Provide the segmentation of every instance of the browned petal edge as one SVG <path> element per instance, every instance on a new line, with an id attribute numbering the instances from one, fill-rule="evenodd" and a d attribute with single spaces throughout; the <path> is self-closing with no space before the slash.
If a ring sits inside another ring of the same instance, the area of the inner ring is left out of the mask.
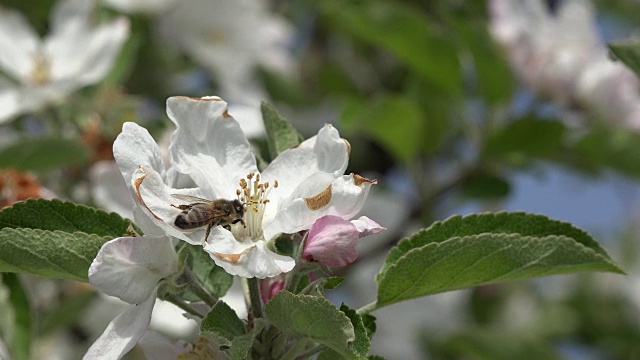
<path id="1" fill-rule="evenodd" d="M 223 99 L 217 96 L 205 97 L 198 97 L 178 96 L 174 96 L 177 98 L 183 98 L 198 101 L 224 101 Z M 222 114 L 223 118 L 230 118 L 232 117 L 229 113 L 227 108 L 226 108 Z"/>
<path id="2" fill-rule="evenodd" d="M 375 180 L 368 179 L 357 174 L 351 173 L 351 177 L 352 176 L 354 180 L 354 184 L 359 187 L 361 187 L 364 183 L 377 184 L 377 180 L 373 179 Z"/>
<path id="3" fill-rule="evenodd" d="M 223 99 L 217 96 L 212 96 L 207 98 L 203 97 L 199 97 L 181 96 L 174 96 L 172 97 L 179 98 L 188 99 L 192 100 L 201 101 L 224 101 Z"/>
<path id="4" fill-rule="evenodd" d="M 163 220 L 162 219 L 153 213 L 147 206 L 142 197 L 140 193 L 140 187 L 145 178 L 146 178 L 147 174 L 143 168 L 139 164 L 138 169 L 143 172 L 143 175 L 138 177 L 134 179 L 133 183 L 135 190 L 137 196 L 140 202 L 156 219 L 161 220 Z"/>
<path id="5" fill-rule="evenodd" d="M 351 150 L 351 146 L 349 142 L 345 139 L 341 139 L 345 142 L 347 149 L 347 154 L 350 155 Z"/>
<path id="6" fill-rule="evenodd" d="M 227 262 L 234 264 L 238 263 L 242 255 L 243 255 L 248 251 L 254 247 L 255 246 L 251 246 L 249 247 L 238 254 L 226 254 L 214 252 L 212 254 L 217 257 Z"/>
<path id="7" fill-rule="evenodd" d="M 307 206 L 311 210 L 318 210 L 322 208 L 328 204 L 331 200 L 332 196 L 332 185 L 330 184 L 329 186 L 319 193 L 313 197 L 303 198 Z"/>

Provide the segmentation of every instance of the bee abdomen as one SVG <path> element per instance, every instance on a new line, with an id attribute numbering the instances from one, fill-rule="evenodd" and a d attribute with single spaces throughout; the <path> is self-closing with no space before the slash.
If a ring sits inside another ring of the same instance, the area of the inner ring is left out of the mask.
<path id="1" fill-rule="evenodd" d="M 177 216 L 174 223 L 176 227 L 180 228 L 181 229 L 189 229 L 193 227 L 193 223 L 186 220 L 185 216 L 182 214 L 181 214 Z"/>
<path id="2" fill-rule="evenodd" d="M 176 218 L 174 222 L 175 226 L 181 229 L 191 229 L 199 227 L 206 225 L 210 221 L 203 221 L 201 217 L 193 216 L 193 214 L 186 213 L 188 214 L 179 214 Z"/>

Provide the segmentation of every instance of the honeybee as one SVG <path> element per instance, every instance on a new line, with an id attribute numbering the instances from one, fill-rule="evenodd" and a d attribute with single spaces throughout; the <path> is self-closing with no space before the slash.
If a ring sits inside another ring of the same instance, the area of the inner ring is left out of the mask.
<path id="1" fill-rule="evenodd" d="M 245 228 L 246 225 L 243 219 L 244 213 L 244 205 L 238 200 L 227 200 L 223 199 L 209 200 L 193 196 L 178 194 L 172 194 L 172 196 L 178 199 L 190 202 L 190 204 L 176 205 L 170 205 L 183 211 L 178 214 L 174 222 L 175 226 L 181 229 L 192 229 L 208 225 L 206 231 L 205 242 L 208 238 L 211 228 L 219 225 L 230 231 L 230 225 L 240 222 Z"/>

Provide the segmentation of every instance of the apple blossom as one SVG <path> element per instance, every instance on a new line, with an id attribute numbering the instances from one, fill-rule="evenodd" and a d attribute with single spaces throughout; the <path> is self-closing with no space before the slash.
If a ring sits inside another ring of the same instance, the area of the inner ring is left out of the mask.
<path id="1" fill-rule="evenodd" d="M 59 101 L 70 93 L 84 86 L 96 83 L 104 77 L 112 66 L 119 51 L 129 35 L 129 22 L 124 16 L 93 28 L 89 21 L 96 2 L 88 0 L 61 0 L 56 3 L 50 22 L 50 33 L 45 39 L 40 39 L 21 14 L 12 10 L 0 10 L 0 67 L 12 80 L 0 77 L 0 122 L 6 121 L 18 115 L 39 109 L 47 104 Z"/>
<path id="2" fill-rule="evenodd" d="M 258 106 L 260 100 L 267 98 L 265 90 L 256 81 L 255 71 L 259 65 L 284 73 L 293 68 L 293 58 L 289 48 L 293 39 L 292 26 L 284 19 L 270 12 L 266 0 L 213 1 L 209 0 L 193 0 L 188 2 L 179 2 L 175 8 L 163 15 L 159 21 L 160 29 L 170 45 L 177 46 L 213 75 L 219 87 L 220 93 L 233 102 L 241 99 L 245 105 Z"/>
<path id="3" fill-rule="evenodd" d="M 198 188 L 186 189 L 171 188 L 164 180 L 157 167 L 141 164 L 133 171 L 134 162 L 120 160 L 127 170 L 122 173 L 133 185 L 136 196 L 145 207 L 144 213 L 169 234 L 194 244 L 201 244 L 218 266 L 235 275 L 261 278 L 270 277 L 292 270 L 296 262 L 293 258 L 274 253 L 271 242 L 279 233 L 289 234 L 308 229 L 320 216 L 331 215 L 349 219 L 359 212 L 363 205 L 373 181 L 354 174 L 342 175 L 347 167 L 349 145 L 331 125 L 325 125 L 318 133 L 295 148 L 284 151 L 263 171 L 259 171 L 249 143 L 237 122 L 228 112 L 226 102 L 217 97 L 200 98 L 172 97 L 167 100 L 167 113 L 178 129 L 172 135 L 169 150 L 173 167 L 176 172 L 189 176 Z M 174 226 L 175 217 L 182 211 L 175 207 L 181 203 L 173 194 L 193 195 L 207 199 L 237 199 L 246 204 L 245 227 L 240 224 L 233 225 L 230 231 L 221 227 L 213 227 L 208 238 L 204 240 L 205 228 L 182 232 Z M 121 154 L 128 151 L 132 160 L 143 142 L 126 132 L 141 130 L 132 124 L 125 124 L 120 139 L 130 139 L 114 145 L 114 153 Z M 136 146 L 124 146 L 125 142 Z"/>
<path id="4" fill-rule="evenodd" d="M 134 347 L 147 330 L 150 322 L 153 308 L 156 301 L 158 286 L 162 280 L 178 273 L 178 258 L 170 238 L 166 237 L 157 237 L 143 236 L 117 238 L 105 243 L 99 251 L 89 270 L 89 282 L 102 292 L 108 295 L 117 297 L 131 305 L 128 309 L 116 317 L 107 327 L 103 333 L 93 344 L 85 355 L 84 359 L 108 358 L 113 359 L 120 358 Z"/>
<path id="5" fill-rule="evenodd" d="M 358 255 L 356 247 L 359 238 L 385 230 L 385 228 L 369 218 L 362 216 L 356 220 L 349 221 L 337 216 L 330 215 L 321 217 L 312 225 L 305 242 L 303 253 L 303 257 L 308 260 L 316 261 L 324 265 L 333 266 L 345 266 L 355 261 Z"/>
<path id="6" fill-rule="evenodd" d="M 623 64 L 610 59 L 607 49 L 597 31 L 592 4 L 587 1 L 575 0 L 563 1 L 553 13 L 546 8 L 546 4 L 539 0 L 493 0 L 490 2 L 491 18 L 490 29 L 493 36 L 505 49 L 515 72 L 524 82 L 540 95 L 570 108 L 589 111 L 597 117 L 613 119 L 623 125 L 640 129 L 640 82 L 635 74 Z"/>
<path id="7" fill-rule="evenodd" d="M 138 13 L 153 14 L 157 14 L 166 11 L 176 4 L 176 0 L 102 0 L 106 5 L 122 12 L 134 14 Z"/>

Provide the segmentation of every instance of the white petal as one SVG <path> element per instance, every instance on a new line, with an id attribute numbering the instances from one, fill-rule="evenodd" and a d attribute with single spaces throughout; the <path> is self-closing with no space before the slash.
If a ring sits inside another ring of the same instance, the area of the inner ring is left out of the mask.
<path id="1" fill-rule="evenodd" d="M 184 341 L 171 342 L 168 338 L 154 331 L 147 331 L 142 337 L 139 342 L 140 347 L 141 347 L 146 358 L 156 360 L 176 360 L 180 354 L 187 352 L 186 345 Z"/>
<path id="2" fill-rule="evenodd" d="M 58 0 L 51 12 L 50 18 L 51 34 L 71 32 L 85 32 L 89 25 L 90 16 L 95 6 L 95 2 L 82 0 Z"/>
<path id="3" fill-rule="evenodd" d="M 149 325 L 154 304 L 155 304 L 157 288 L 152 291 L 151 296 L 139 305 L 132 305 L 126 310 L 115 318 L 107 327 L 101 336 L 96 340 L 83 357 L 84 360 L 107 359 L 120 359 L 137 344 L 138 340 L 142 337 L 147 330 Z"/>
<path id="4" fill-rule="evenodd" d="M 325 125 L 316 136 L 309 138 L 298 146 L 284 151 L 262 172 L 263 180 L 273 183 L 276 179 L 279 183 L 279 187 L 271 190 L 269 198 L 273 205 L 277 207 L 280 199 L 291 197 L 292 193 L 304 182 L 313 179 L 317 180 L 321 178 L 327 179 L 323 184 L 317 184 L 320 188 L 324 188 L 336 178 L 342 175 L 347 168 L 349 155 L 349 145 L 344 139 L 340 138 L 339 132 L 332 125 Z M 313 194 L 304 194 L 303 196 L 310 196 Z"/>
<path id="5" fill-rule="evenodd" d="M 99 206 L 109 211 L 113 211 L 126 218 L 133 219 L 133 209 L 135 205 L 128 186 L 121 174 L 117 165 L 114 161 L 101 161 L 96 163 L 90 168 L 89 175 L 92 185 L 91 187 L 93 198 Z"/>
<path id="6" fill-rule="evenodd" d="M 208 252 L 217 265 L 221 267 L 230 274 L 248 278 L 256 277 L 262 279 L 291 271 L 295 265 L 295 260 L 290 257 L 277 254 L 268 249 L 264 241 L 240 243 L 237 247 L 244 249 L 231 252 L 225 247 L 230 245 L 226 242 L 215 241 L 221 239 L 217 237 L 205 244 L 204 250 Z"/>
<path id="7" fill-rule="evenodd" d="M 381 226 L 381 225 L 366 216 L 362 216 L 359 218 L 350 222 L 355 225 L 359 233 L 359 237 L 364 237 L 369 235 L 378 233 L 382 231 L 386 230 L 386 228 Z"/>
<path id="8" fill-rule="evenodd" d="M 116 56 L 127 38 L 129 33 L 129 21 L 123 17 L 91 29 L 89 22 L 95 5 L 93 1 L 77 0 L 58 1 L 58 5 L 52 19 L 53 23 L 53 30 L 45 41 L 45 51 L 50 62 L 52 81 L 57 82 L 66 80 L 72 82 L 74 88 L 94 83 L 103 78 L 112 66 Z"/>
<path id="9" fill-rule="evenodd" d="M 128 0 L 104 0 L 105 4 L 119 11 L 127 13 L 140 13 L 155 14 L 160 13 L 166 10 L 176 2 L 176 0 L 138 0 L 134 1 Z"/>
<path id="10" fill-rule="evenodd" d="M 149 211 L 141 206 L 135 206 L 133 210 L 133 219 L 135 224 L 141 229 L 145 236 L 158 237 L 167 235 L 164 229 L 158 225 L 157 221 L 149 212 Z"/>
<path id="11" fill-rule="evenodd" d="M 12 10 L 0 9 L 0 67 L 10 75 L 23 82 L 27 82 L 34 65 L 34 61 L 33 57 L 40 46 L 40 40 L 35 32 L 20 13 Z"/>
<path id="12" fill-rule="evenodd" d="M 137 202 L 142 210 L 153 222 L 156 226 L 161 228 L 166 234 L 186 241 L 192 244 L 200 244 L 203 238 L 194 238 L 193 234 L 184 232 L 175 227 L 174 223 L 176 218 L 182 211 L 171 205 L 178 205 L 180 201 L 170 194 L 183 193 L 188 190 L 180 189 L 173 189 L 164 183 L 160 175 L 155 171 L 148 167 L 139 167 L 134 173 L 132 177 L 132 185 L 137 198 Z"/>
<path id="13" fill-rule="evenodd" d="M 167 115 L 178 126 L 171 139 L 170 151 L 174 165 L 178 171 L 190 175 L 195 182 L 203 191 L 207 198 L 222 198 L 231 199 L 236 197 L 235 191 L 239 188 L 238 182 L 250 172 L 258 172 L 254 156 L 251 152 L 250 145 L 239 125 L 227 112 L 227 103 L 217 97 L 203 98 L 172 97 L 167 100 Z"/>
<path id="14" fill-rule="evenodd" d="M 259 104 L 253 105 L 243 104 L 239 104 L 229 104 L 229 112 L 238 122 L 247 138 L 260 138 L 265 136 L 266 132 Z"/>
<path id="15" fill-rule="evenodd" d="M 139 304 L 149 298 L 160 280 L 177 272 L 177 257 L 171 241 L 168 237 L 153 237 L 144 236 L 140 237 L 124 237 L 114 239 L 104 244 L 93 261 L 89 270 L 89 282 L 105 294 L 116 297 L 131 304 Z"/>
<path id="16" fill-rule="evenodd" d="M 127 183 L 131 180 L 134 172 L 140 166 L 148 166 L 162 175 L 165 169 L 160 150 L 157 144 L 146 129 L 132 122 L 127 122 L 123 124 L 122 132 L 118 136 L 114 142 L 113 149 L 114 157 L 119 167 L 123 177 Z"/>
<path id="17" fill-rule="evenodd" d="M 19 91 L 17 85 L 16 85 L 1 77 L 0 78 L 0 123 L 2 123 L 10 120 L 19 114 L 21 111 L 19 100 Z"/>
<path id="18" fill-rule="evenodd" d="M 73 79 L 79 86 L 93 84 L 103 79 L 112 67 L 124 43 L 128 39 L 129 33 L 129 21 L 124 18 L 118 18 L 113 21 L 103 25 L 94 30 L 87 36 L 81 40 L 84 51 L 80 53 L 64 47 L 60 48 L 49 48 L 52 59 L 52 67 L 51 71 L 53 80 L 64 79 Z"/>
<path id="19" fill-rule="evenodd" d="M 265 239 L 270 239 L 279 233 L 292 233 L 307 229 L 319 218 L 326 215 L 340 216 L 344 219 L 350 219 L 360 211 L 367 197 L 371 185 L 377 182 L 352 174 L 340 177 L 333 182 L 330 187 L 318 192 L 317 196 L 306 198 L 298 198 L 280 208 L 272 222 L 265 224 L 263 228 Z"/>

